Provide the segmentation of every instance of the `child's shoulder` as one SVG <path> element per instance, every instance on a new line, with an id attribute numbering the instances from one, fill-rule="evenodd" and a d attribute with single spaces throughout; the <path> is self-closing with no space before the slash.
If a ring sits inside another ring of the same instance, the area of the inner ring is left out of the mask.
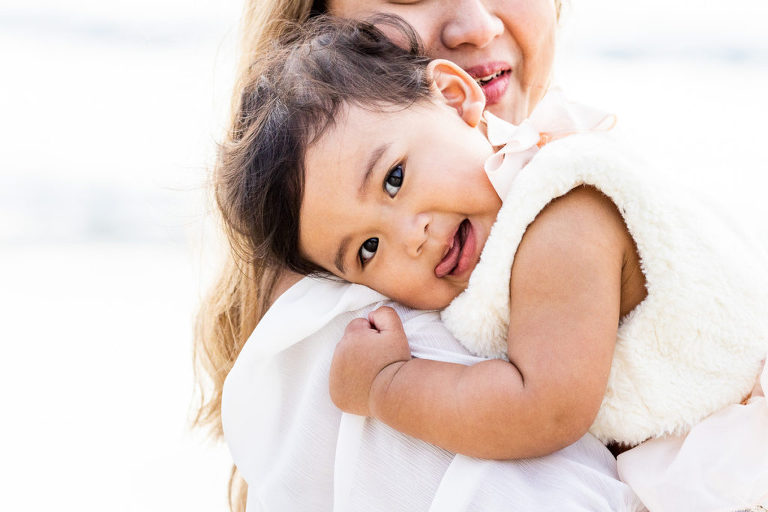
<path id="1" fill-rule="evenodd" d="M 562 259 L 564 263 L 582 259 L 602 264 L 621 257 L 626 249 L 632 247 L 632 239 L 614 202 L 599 190 L 591 186 L 582 185 L 574 188 L 565 194 L 552 200 L 536 217 L 525 231 L 515 257 L 515 264 L 519 266 L 524 273 L 528 273 L 528 263 L 539 266 L 546 260 Z"/>
<path id="2" fill-rule="evenodd" d="M 544 207 L 526 231 L 526 236 L 533 231 L 540 230 L 547 233 L 551 230 L 558 230 L 561 238 L 577 241 L 581 237 L 593 238 L 600 234 L 606 235 L 626 231 L 620 214 L 614 202 L 597 188 L 587 185 L 580 185 L 561 196 L 554 199 Z M 536 228 L 536 224 L 540 224 L 541 228 Z M 564 228 L 571 232 L 563 232 Z"/>

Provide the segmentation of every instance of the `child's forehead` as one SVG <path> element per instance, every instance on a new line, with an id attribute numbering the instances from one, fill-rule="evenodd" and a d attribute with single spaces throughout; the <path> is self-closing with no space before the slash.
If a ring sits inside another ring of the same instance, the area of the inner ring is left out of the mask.
<path id="1" fill-rule="evenodd" d="M 345 104 L 338 112 L 333 122 L 309 145 L 305 158 L 305 172 L 311 172 L 315 167 L 340 166 L 358 168 L 362 166 L 369 167 L 368 162 L 382 151 L 382 147 L 394 147 L 396 151 L 404 151 L 408 146 L 413 150 L 414 141 L 420 140 L 422 134 L 433 130 L 436 125 L 447 120 L 447 116 L 456 116 L 455 111 L 443 109 L 431 101 L 421 101 L 406 105 L 372 105 Z M 420 152 L 430 148 L 421 147 Z"/>
<path id="2" fill-rule="evenodd" d="M 346 102 L 342 104 L 337 121 L 343 123 L 348 123 L 391 122 L 396 123 L 406 118 L 417 118 L 422 116 L 429 112 L 431 108 L 435 107 L 435 103 L 429 100 L 423 100 L 397 104 L 373 101 L 368 102 Z"/>
<path id="3" fill-rule="evenodd" d="M 362 142 L 366 140 L 379 139 L 401 135 L 406 136 L 414 129 L 434 123 L 442 115 L 456 115 L 448 111 L 438 114 L 439 109 L 435 103 L 429 100 L 424 100 L 406 104 L 395 105 L 387 103 L 373 104 L 345 103 L 341 105 L 333 121 L 317 140 L 324 138 L 338 139 L 342 138 Z"/>
<path id="4" fill-rule="evenodd" d="M 308 147 L 304 160 L 305 187 L 328 186 L 328 177 L 337 180 L 359 179 L 355 176 L 362 173 L 363 169 L 370 168 L 376 153 L 381 154 L 383 150 L 395 144 L 399 135 L 393 128 L 393 124 L 384 113 L 352 107 L 340 114 L 318 139 Z"/>
<path id="5" fill-rule="evenodd" d="M 392 138 L 398 135 L 396 128 L 406 111 L 398 111 L 370 106 L 345 103 L 340 108 L 333 120 L 319 136 L 315 138 L 308 150 L 308 156 L 326 155 L 338 159 L 356 152 L 367 145 Z"/>
<path id="6" fill-rule="evenodd" d="M 397 152 L 399 158 L 407 158 L 415 153 L 423 157 L 428 156 L 435 150 L 434 146 L 443 142 L 463 140 L 478 127 L 468 126 L 456 109 L 442 102 L 427 98 L 404 105 L 380 104 L 360 104 L 348 101 L 340 105 L 332 120 L 319 136 L 314 139 L 307 148 L 304 160 L 304 173 L 311 173 L 318 169 L 326 169 L 330 166 L 347 168 L 358 172 L 361 167 L 370 168 L 368 164 L 384 147 L 393 149 L 386 151 L 385 157 L 394 157 Z M 455 144 L 438 150 L 442 152 L 456 150 Z"/>

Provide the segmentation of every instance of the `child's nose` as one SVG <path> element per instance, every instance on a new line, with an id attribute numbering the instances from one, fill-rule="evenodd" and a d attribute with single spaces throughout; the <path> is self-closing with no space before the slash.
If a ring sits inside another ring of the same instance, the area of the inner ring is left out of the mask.
<path id="1" fill-rule="evenodd" d="M 406 252 L 410 257 L 416 257 L 421 254 L 423 247 L 429 236 L 428 231 L 431 220 L 431 218 L 428 214 L 420 213 L 401 220 L 401 224 L 400 228 L 401 234 L 401 239 L 404 244 Z"/>

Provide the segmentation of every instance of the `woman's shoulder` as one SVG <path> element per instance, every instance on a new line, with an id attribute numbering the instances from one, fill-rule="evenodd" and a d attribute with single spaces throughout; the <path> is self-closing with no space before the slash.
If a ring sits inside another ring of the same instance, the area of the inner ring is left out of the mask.
<path id="1" fill-rule="evenodd" d="M 278 275 L 275 281 L 275 283 L 270 292 L 269 301 L 270 306 L 284 293 L 294 285 L 303 279 L 305 276 L 289 270 L 285 269 L 278 271 Z"/>
<path id="2" fill-rule="evenodd" d="M 243 350 L 244 352 L 252 346 L 257 346 L 261 356 L 278 352 L 316 332 L 338 315 L 358 310 L 370 305 L 386 300 L 385 296 L 367 287 L 323 276 L 304 276 L 290 275 L 278 281 L 273 294 L 274 301 L 251 335 Z M 248 343 L 253 339 L 258 339 L 258 343 Z"/>

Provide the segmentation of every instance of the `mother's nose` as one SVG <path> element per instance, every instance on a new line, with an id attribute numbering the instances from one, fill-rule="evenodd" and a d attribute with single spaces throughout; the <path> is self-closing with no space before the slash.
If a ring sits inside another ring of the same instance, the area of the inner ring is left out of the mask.
<path id="1" fill-rule="evenodd" d="M 448 15 L 448 19 L 442 30 L 442 43 L 447 48 L 454 49 L 465 43 L 479 48 L 483 48 L 504 31 L 504 25 L 501 19 L 480 0 L 463 0 L 449 3 L 453 7 Z"/>

